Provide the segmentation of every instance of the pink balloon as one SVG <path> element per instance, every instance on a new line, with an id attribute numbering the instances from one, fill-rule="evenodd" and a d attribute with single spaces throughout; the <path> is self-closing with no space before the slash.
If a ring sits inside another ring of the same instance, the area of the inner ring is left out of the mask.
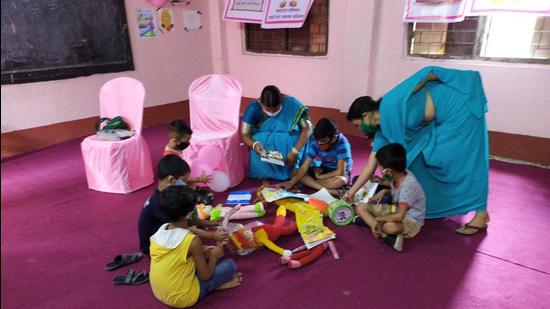
<path id="1" fill-rule="evenodd" d="M 153 6 L 160 7 L 165 3 L 165 0 L 149 0 L 149 1 Z"/>
<path id="2" fill-rule="evenodd" d="M 222 160 L 223 155 L 221 150 L 216 146 L 212 145 L 207 145 L 202 147 L 199 151 L 198 155 L 200 159 L 200 161 L 209 165 L 212 169 L 217 169 L 220 164 Z"/>
<path id="3" fill-rule="evenodd" d="M 191 168 L 190 178 L 195 178 L 200 177 L 204 175 L 208 175 L 206 176 L 212 175 L 213 171 L 213 169 L 207 164 L 201 161 L 197 161 L 199 162 L 194 162 Z"/>
<path id="4" fill-rule="evenodd" d="M 229 178 L 227 174 L 221 171 L 214 171 L 212 175 L 211 182 L 210 180 L 209 187 L 210 189 L 215 192 L 221 192 L 225 191 L 229 188 L 230 184 L 230 182 Z"/>

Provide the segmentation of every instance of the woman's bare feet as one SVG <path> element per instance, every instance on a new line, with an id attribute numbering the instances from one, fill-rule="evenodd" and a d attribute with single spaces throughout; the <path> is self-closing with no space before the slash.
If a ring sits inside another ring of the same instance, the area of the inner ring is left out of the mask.
<path id="1" fill-rule="evenodd" d="M 216 289 L 217 290 L 227 289 L 234 288 L 240 285 L 243 279 L 242 274 L 241 272 L 237 272 L 233 278 L 229 281 L 223 284 Z"/>

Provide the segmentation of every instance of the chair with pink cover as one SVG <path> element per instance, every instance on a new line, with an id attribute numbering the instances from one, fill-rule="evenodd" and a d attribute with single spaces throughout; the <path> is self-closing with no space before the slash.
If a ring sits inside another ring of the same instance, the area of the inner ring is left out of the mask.
<path id="1" fill-rule="evenodd" d="M 108 141 L 100 140 L 94 135 L 85 138 L 81 144 L 81 148 L 87 177 L 88 187 L 94 190 L 113 193 L 129 193 L 149 185 L 154 182 L 154 177 L 149 149 L 145 140 L 141 134 L 142 125 L 145 90 L 141 82 L 135 79 L 127 77 L 121 77 L 110 80 L 102 86 L 99 96 L 100 104 L 100 117 L 112 118 L 120 115 L 135 133 L 132 137 L 119 141 Z"/>
<path id="2" fill-rule="evenodd" d="M 193 172 L 197 165 L 206 164 L 214 171 L 214 178 L 219 174 L 224 174 L 228 176 L 228 185 L 217 190 L 213 185 L 219 186 L 214 182 L 209 186 L 216 192 L 222 191 L 228 187 L 236 187 L 244 178 L 245 170 L 240 143 L 239 120 L 242 89 L 240 83 L 229 75 L 212 74 L 203 76 L 195 80 L 189 87 L 190 115 L 190 123 L 193 133 L 189 148 L 184 150 L 182 156 L 191 166 Z"/>

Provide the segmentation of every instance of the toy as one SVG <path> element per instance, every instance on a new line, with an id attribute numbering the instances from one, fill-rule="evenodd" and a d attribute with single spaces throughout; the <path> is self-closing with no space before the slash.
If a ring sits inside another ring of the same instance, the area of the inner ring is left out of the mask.
<path id="1" fill-rule="evenodd" d="M 200 204 L 196 206 L 198 217 L 199 219 L 206 220 L 214 221 L 221 217 L 225 217 L 231 210 L 237 206 L 233 207 L 224 207 L 220 204 L 214 207 L 210 205 Z M 259 202 L 253 205 L 243 206 L 238 206 L 238 211 L 234 212 L 231 218 L 234 219 L 245 219 L 256 218 L 261 217 L 265 215 L 265 210 L 263 204 Z"/>
<path id="2" fill-rule="evenodd" d="M 351 205 L 342 200 L 337 200 L 329 204 L 328 217 L 335 225 L 340 226 L 344 226 L 350 224 L 353 220 L 355 214 L 354 210 Z"/>
<path id="3" fill-rule="evenodd" d="M 307 246 L 302 246 L 297 248 L 293 250 L 293 254 L 289 256 L 281 256 L 278 261 L 282 264 L 287 264 L 290 269 L 296 269 L 308 265 L 322 255 L 327 248 L 331 248 L 330 249 L 335 260 L 340 258 L 338 253 L 333 242 L 329 241 L 321 244 L 311 249 L 305 250 Z"/>
<path id="4" fill-rule="evenodd" d="M 228 246 L 230 250 L 239 255 L 246 255 L 260 247 L 264 246 L 280 255 L 289 256 L 293 253 L 278 246 L 274 242 L 281 236 L 286 236 L 294 233 L 297 229 L 296 224 L 292 223 L 285 225 L 286 217 L 286 209 L 283 205 L 277 209 L 276 218 L 274 224 L 270 225 L 257 221 L 250 223 L 245 226 L 228 222 L 231 217 L 238 211 L 239 207 L 238 205 L 227 213 L 222 224 L 222 229 L 224 229 L 230 234 Z"/>

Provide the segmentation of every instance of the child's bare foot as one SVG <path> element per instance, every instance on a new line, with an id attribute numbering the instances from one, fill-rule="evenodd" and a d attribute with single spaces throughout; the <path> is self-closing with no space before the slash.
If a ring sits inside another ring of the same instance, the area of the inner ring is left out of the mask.
<path id="1" fill-rule="evenodd" d="M 233 278 L 229 281 L 223 284 L 216 289 L 216 290 L 220 290 L 234 288 L 240 285 L 243 279 L 242 274 L 241 272 L 237 272 Z"/>

